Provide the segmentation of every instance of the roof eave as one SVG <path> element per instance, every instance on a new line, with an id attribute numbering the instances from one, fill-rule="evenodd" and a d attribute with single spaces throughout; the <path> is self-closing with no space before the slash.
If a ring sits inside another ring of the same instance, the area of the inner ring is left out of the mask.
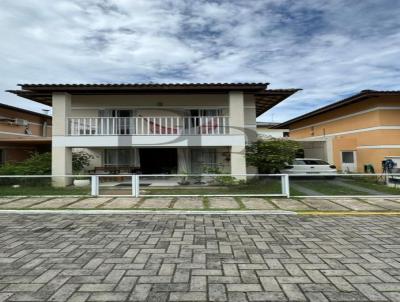
<path id="1" fill-rule="evenodd" d="M 287 128 L 289 125 L 317 115 L 331 110 L 345 106 L 352 103 L 356 102 L 376 96 L 389 95 L 400 95 L 400 91 L 386 91 L 366 90 L 362 90 L 362 91 L 354 95 L 315 110 L 287 121 L 273 127 L 274 128 Z"/>

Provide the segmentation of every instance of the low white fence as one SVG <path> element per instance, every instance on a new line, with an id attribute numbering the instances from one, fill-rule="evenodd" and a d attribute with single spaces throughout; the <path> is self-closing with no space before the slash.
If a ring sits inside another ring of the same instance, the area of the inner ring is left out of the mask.
<path id="1" fill-rule="evenodd" d="M 108 175 L 0 175 L 0 196 L 13 195 L 74 195 L 109 196 L 127 196 L 140 197 L 144 196 L 163 197 L 192 196 L 250 196 L 291 197 L 360 197 L 365 196 L 386 197 L 390 196 L 400 198 L 400 174 L 339 174 L 335 175 L 329 174 L 265 174 L 201 174 L 121 175 Z"/>

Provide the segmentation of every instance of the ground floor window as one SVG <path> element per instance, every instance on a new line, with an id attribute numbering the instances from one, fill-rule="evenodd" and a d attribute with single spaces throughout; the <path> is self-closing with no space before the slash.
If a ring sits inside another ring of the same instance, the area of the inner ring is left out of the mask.
<path id="1" fill-rule="evenodd" d="M 125 166 L 140 167 L 140 156 L 138 150 L 135 148 L 129 148 L 125 149 L 105 149 L 104 154 L 104 165 L 107 166 Z"/>
<path id="2" fill-rule="evenodd" d="M 210 169 L 216 169 L 217 167 L 217 150 L 214 148 L 203 148 L 199 149 L 192 149 L 191 151 L 192 167 L 192 172 L 195 173 L 203 173 Z"/>

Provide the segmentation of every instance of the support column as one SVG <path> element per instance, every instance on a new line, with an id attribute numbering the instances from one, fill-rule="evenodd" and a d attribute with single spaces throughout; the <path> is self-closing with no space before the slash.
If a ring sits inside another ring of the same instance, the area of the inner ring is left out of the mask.
<path id="1" fill-rule="evenodd" d="M 327 137 L 325 141 L 325 147 L 326 161 L 331 164 L 336 164 L 334 163 L 333 148 L 333 138 L 331 137 Z"/>
<path id="2" fill-rule="evenodd" d="M 244 95 L 242 91 L 230 91 L 229 94 L 229 120 L 230 134 L 243 134 L 244 136 Z"/>
<path id="3" fill-rule="evenodd" d="M 56 147 L 52 146 L 52 175 L 72 175 L 72 148 L 64 147 Z M 52 178 L 53 186 L 58 187 L 64 187 L 70 185 L 72 182 L 72 177 L 55 176 Z"/>
<path id="4" fill-rule="evenodd" d="M 245 147 L 243 146 L 232 146 L 231 149 L 231 160 L 230 158 L 231 166 L 231 174 L 245 174 L 247 173 L 246 162 L 245 151 Z M 243 176 L 238 176 L 235 178 L 241 179 L 245 179 L 245 177 Z"/>
<path id="5" fill-rule="evenodd" d="M 54 137 L 66 137 L 68 129 L 67 118 L 70 117 L 71 109 L 71 95 L 67 93 L 53 93 L 52 100 L 53 113 L 52 124 L 52 135 L 53 139 L 52 144 L 52 175 L 67 175 L 72 174 L 72 148 L 63 146 L 56 146 L 54 142 Z M 68 185 L 72 182 L 72 178 L 62 177 L 53 177 L 53 186 L 63 187 Z"/>
<path id="6" fill-rule="evenodd" d="M 245 147 L 245 134 L 244 127 L 245 123 L 244 118 L 244 95 L 242 91 L 230 91 L 229 94 L 229 118 L 230 134 L 237 135 L 241 135 L 243 138 L 241 145 L 235 145 L 231 146 L 231 174 L 246 174 L 247 170 L 246 168 Z M 246 179 L 243 175 L 242 177 L 236 177 L 239 179 Z"/>

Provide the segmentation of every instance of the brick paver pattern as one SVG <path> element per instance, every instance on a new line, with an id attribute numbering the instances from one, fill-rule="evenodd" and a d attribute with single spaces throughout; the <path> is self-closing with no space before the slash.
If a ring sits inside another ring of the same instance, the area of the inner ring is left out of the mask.
<path id="1" fill-rule="evenodd" d="M 0 214 L 0 301 L 400 301 L 400 216 L 338 217 L 334 216 L 211 215 L 136 214 L 132 215 Z"/>

